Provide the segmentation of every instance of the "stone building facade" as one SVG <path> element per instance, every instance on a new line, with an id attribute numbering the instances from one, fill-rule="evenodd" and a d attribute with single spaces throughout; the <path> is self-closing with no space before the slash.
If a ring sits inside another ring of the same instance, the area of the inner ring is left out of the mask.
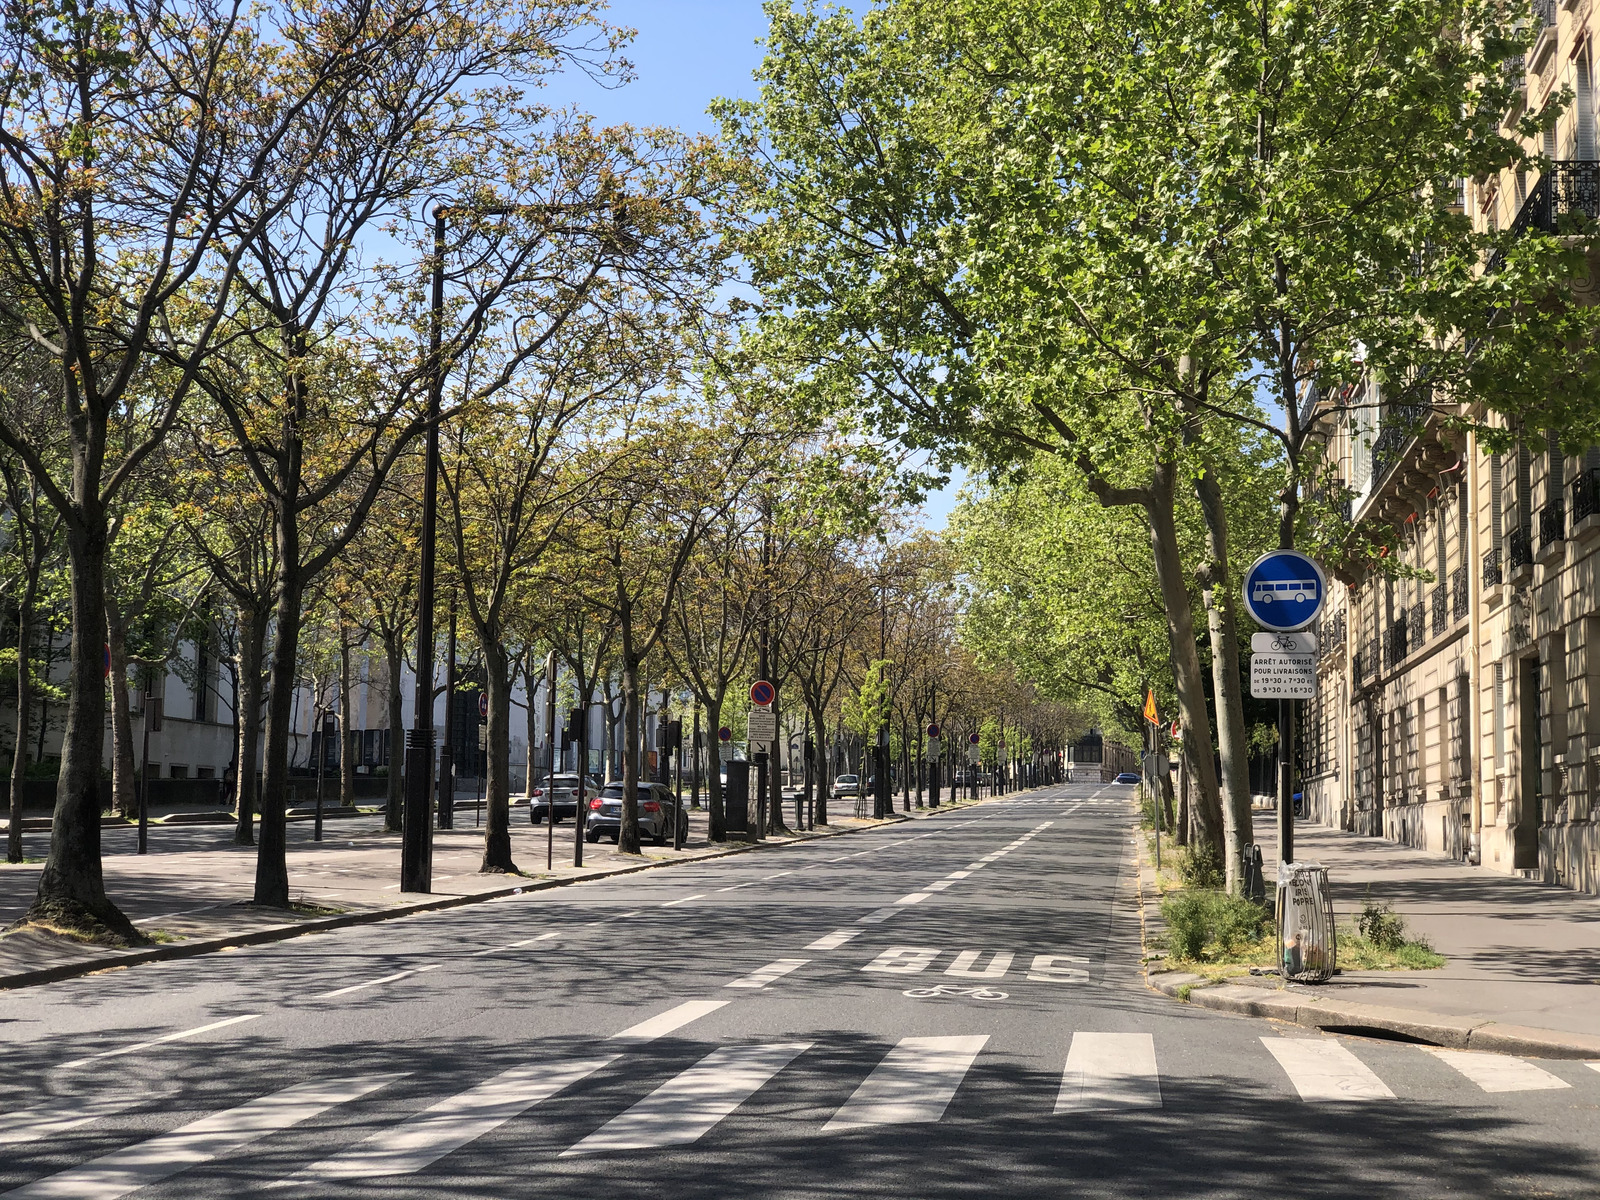
<path id="1" fill-rule="evenodd" d="M 1323 626 L 1318 697 L 1306 705 L 1301 757 L 1308 815 L 1346 829 L 1452 855 L 1492 871 L 1522 873 L 1575 889 L 1600 893 L 1600 484 L 1600 449 L 1564 447 L 1553 432 L 1505 427 L 1512 448 L 1493 453 L 1475 436 L 1443 430 L 1437 414 L 1396 411 L 1370 382 L 1365 395 L 1341 400 L 1365 405 L 1328 448 L 1339 477 L 1353 490 L 1352 518 L 1398 531 L 1399 570 L 1332 586 Z M 1537 41 L 1521 66 L 1527 78 L 1506 122 L 1568 90 L 1573 101 L 1538 149 L 1551 167 L 1463 183 L 1458 200 L 1480 229 L 1554 230 L 1564 213 L 1600 214 L 1592 53 L 1595 18 L 1592 1 L 1536 0 Z"/>

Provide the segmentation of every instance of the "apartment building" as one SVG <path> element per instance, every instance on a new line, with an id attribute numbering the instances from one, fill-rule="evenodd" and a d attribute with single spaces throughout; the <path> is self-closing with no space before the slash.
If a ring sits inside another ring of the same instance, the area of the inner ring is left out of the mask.
<path id="1" fill-rule="evenodd" d="M 1347 829 L 1453 855 L 1490 871 L 1522 873 L 1575 889 L 1600 893 L 1600 837 L 1594 817 L 1600 782 L 1600 449 L 1564 447 L 1554 431 L 1516 429 L 1495 418 L 1511 446 L 1496 453 L 1475 436 L 1444 431 L 1436 413 L 1398 410 L 1371 382 L 1340 400 L 1365 406 L 1328 447 L 1339 476 L 1354 492 L 1352 518 L 1398 531 L 1395 570 L 1337 582 L 1323 623 L 1318 696 L 1306 705 L 1301 762 L 1309 815 Z M 1540 110 L 1568 88 L 1574 101 L 1538 147 L 1552 166 L 1464 184 L 1459 199 L 1479 228 L 1554 231 L 1565 213 L 1598 215 L 1592 1 L 1536 0 L 1537 42 L 1519 67 L 1527 79 L 1505 121 Z"/>

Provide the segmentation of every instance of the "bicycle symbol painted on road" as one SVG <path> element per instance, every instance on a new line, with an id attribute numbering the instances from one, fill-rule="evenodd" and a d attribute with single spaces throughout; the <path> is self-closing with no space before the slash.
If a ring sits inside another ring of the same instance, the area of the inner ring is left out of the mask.
<path id="1" fill-rule="evenodd" d="M 958 987 L 947 985 L 934 985 L 929 987 L 908 989 L 901 994 L 909 998 L 965 997 L 977 1000 L 1004 1000 L 1009 998 L 1008 993 L 985 987 Z"/>

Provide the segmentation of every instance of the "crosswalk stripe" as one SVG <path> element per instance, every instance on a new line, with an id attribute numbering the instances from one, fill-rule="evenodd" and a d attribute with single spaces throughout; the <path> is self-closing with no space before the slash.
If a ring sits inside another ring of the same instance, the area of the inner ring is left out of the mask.
<path id="1" fill-rule="evenodd" d="M 1600 1060 L 1587 1061 L 1585 1064 L 1595 1071 L 1600 1072 Z"/>
<path id="2" fill-rule="evenodd" d="M 76 1128 L 106 1116 L 113 1115 L 135 1105 L 139 1099 L 132 1097 L 116 1099 L 82 1099 L 60 1105 L 26 1110 L 6 1116 L 4 1127 L 0 1129 L 0 1146 L 23 1144 Z"/>
<path id="3" fill-rule="evenodd" d="M 1112 1033 L 1078 1032 L 1073 1036 L 1054 1112 L 1092 1111 L 1130 1107 L 1162 1107 L 1162 1100 L 1152 1035 L 1145 1033 Z"/>
<path id="4" fill-rule="evenodd" d="M 629 1109 L 563 1152 L 562 1156 L 687 1144 L 701 1138 L 807 1048 L 811 1043 L 774 1044 L 719 1048 L 651 1093 Z"/>
<path id="5" fill-rule="evenodd" d="M 822 937 L 805 947 L 808 951 L 823 951 L 836 949 L 858 936 L 863 931 L 857 930 L 837 930 Z"/>
<path id="6" fill-rule="evenodd" d="M 1261 1041 L 1274 1056 L 1303 1099 L 1307 1101 L 1332 1101 L 1378 1099 L 1394 1099 L 1394 1093 L 1346 1047 L 1337 1042 L 1305 1038 L 1275 1038 L 1262 1037 Z"/>
<path id="7" fill-rule="evenodd" d="M 763 988 L 768 984 L 806 965 L 811 960 L 805 959 L 780 959 L 768 964 L 744 977 L 733 981 L 724 986 L 729 987 L 755 989 Z"/>
<path id="8" fill-rule="evenodd" d="M 1487 1092 L 1495 1093 L 1570 1088 L 1568 1082 L 1522 1059 L 1506 1055 L 1429 1047 L 1428 1051 Z"/>
<path id="9" fill-rule="evenodd" d="M 277 1187 L 312 1181 L 355 1179 L 412 1174 L 486 1134 L 530 1108 L 614 1062 L 620 1054 L 573 1061 L 527 1065 L 508 1070 L 472 1088 L 439 1101 L 395 1127 L 380 1132 L 356 1146 L 271 1185 Z"/>
<path id="10" fill-rule="evenodd" d="M 349 1102 L 404 1076 L 402 1072 L 299 1084 L 199 1120 L 169 1132 L 5 1193 L 6 1198 L 63 1198 L 67 1200 L 113 1200 L 311 1118 L 339 1104 Z"/>
<path id="11" fill-rule="evenodd" d="M 684 1026 L 724 1006 L 728 1001 L 697 1000 L 683 1003 L 659 1015 L 630 1027 L 612 1036 L 611 1041 L 648 1042 L 671 1033 Z"/>
<path id="12" fill-rule="evenodd" d="M 903 1038 L 823 1127 L 823 1132 L 837 1132 L 882 1125 L 939 1121 L 987 1038 L 986 1034 L 958 1036 L 913 1037 Z"/>

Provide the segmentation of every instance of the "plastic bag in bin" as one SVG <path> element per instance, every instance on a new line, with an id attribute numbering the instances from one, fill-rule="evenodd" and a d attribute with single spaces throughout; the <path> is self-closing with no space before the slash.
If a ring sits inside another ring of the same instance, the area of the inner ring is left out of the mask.
<path id="1" fill-rule="evenodd" d="M 1308 982 L 1327 980 L 1335 971 L 1337 954 L 1335 923 L 1326 868 L 1316 863 L 1280 863 L 1276 904 L 1279 973 L 1284 979 Z"/>

